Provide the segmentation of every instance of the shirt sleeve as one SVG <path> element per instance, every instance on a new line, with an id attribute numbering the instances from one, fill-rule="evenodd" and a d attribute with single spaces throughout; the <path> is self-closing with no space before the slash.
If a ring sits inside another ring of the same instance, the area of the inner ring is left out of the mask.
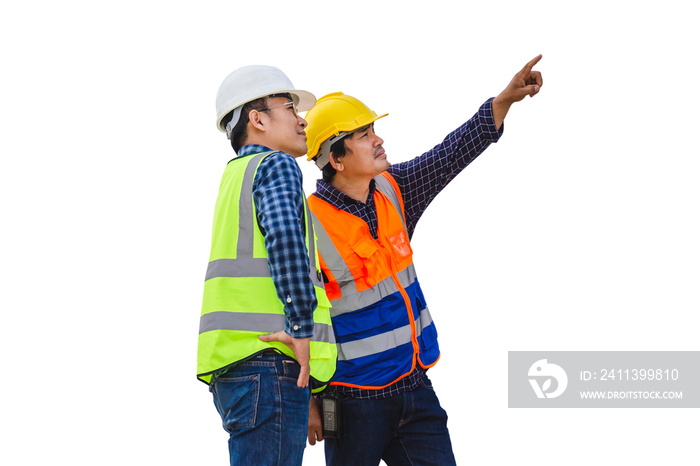
<path id="1" fill-rule="evenodd" d="M 317 305 L 314 286 L 309 275 L 309 265 L 308 254 L 305 242 L 305 231 L 303 209 L 302 173 L 295 160 L 291 155 L 284 153 L 276 153 L 265 158 L 259 167 L 253 185 L 253 197 L 259 225 L 264 236 L 271 275 L 279 298 L 283 303 L 286 320 L 285 332 L 295 338 L 307 338 L 313 336 L 313 311 Z"/>
<path id="2" fill-rule="evenodd" d="M 494 98 L 490 98 L 482 105 L 474 116 L 447 136 L 442 142 L 427 152 L 409 161 L 393 165 L 387 170 L 397 181 L 403 198 L 408 232 L 411 238 L 418 221 L 427 207 L 442 189 L 493 142 L 497 142 L 503 132 L 503 125 L 497 130 L 493 118 L 491 102 Z"/>

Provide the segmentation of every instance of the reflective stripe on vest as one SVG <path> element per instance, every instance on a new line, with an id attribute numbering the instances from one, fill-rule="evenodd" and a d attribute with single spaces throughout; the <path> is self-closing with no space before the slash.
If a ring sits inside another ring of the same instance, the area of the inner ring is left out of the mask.
<path id="1" fill-rule="evenodd" d="M 209 313 L 202 316 L 200 320 L 199 334 L 215 330 L 262 331 L 259 329 L 275 329 L 274 332 L 285 327 L 285 316 L 280 314 L 258 313 L 240 313 L 219 311 Z M 315 322 L 313 335 L 310 340 L 315 341 L 335 343 L 335 336 L 330 325 Z"/>
<path id="2" fill-rule="evenodd" d="M 383 296 L 387 296 L 400 291 L 393 278 L 389 276 L 377 283 L 371 288 L 362 291 L 358 291 L 356 283 L 350 271 L 325 230 L 320 226 L 316 231 L 319 244 L 323 245 L 323 258 L 327 266 L 333 270 L 344 270 L 345 274 L 341 277 L 335 277 L 343 297 L 332 301 L 331 315 L 335 316 L 354 311 L 368 306 L 381 300 Z M 415 267 L 411 264 L 396 274 L 402 287 L 407 288 L 417 280 Z M 312 211 L 315 223 L 321 225 L 319 220 Z"/>
<path id="3" fill-rule="evenodd" d="M 274 349 L 293 358 L 292 349 L 279 342 L 264 343 L 257 336 L 285 329 L 284 304 L 280 301 L 271 277 L 263 237 L 258 226 L 253 204 L 252 185 L 261 160 L 274 152 L 266 152 L 230 162 L 240 164 L 227 167 L 217 202 L 211 257 L 206 273 L 204 300 L 200 321 L 198 355 L 198 378 L 207 383 L 211 381 L 213 373 L 266 349 Z M 304 199 L 305 238 L 309 259 L 309 275 L 314 285 L 318 306 L 313 312 L 314 329 L 310 344 L 311 356 L 311 377 L 319 384 L 326 384 L 334 374 L 337 351 L 329 311 L 330 304 L 323 288 L 322 276 L 318 265 L 314 230 L 308 207 Z"/>
<path id="4" fill-rule="evenodd" d="M 219 259 L 209 262 L 205 280 L 218 277 L 270 277 L 270 273 L 267 258 L 253 258 L 253 252 L 255 219 L 253 210 L 252 189 L 255 174 L 262 159 L 272 153 L 266 152 L 254 156 L 247 165 L 243 181 L 239 203 L 239 216 L 237 252 L 236 259 Z M 323 287 L 322 277 L 317 271 L 315 241 L 306 241 L 309 249 L 310 275 L 312 282 L 315 286 Z M 308 206 L 304 199 L 306 227 L 308 234 L 307 238 L 314 238 L 314 229 Z"/>
<path id="5" fill-rule="evenodd" d="M 404 212 L 403 205 L 399 198 L 397 193 L 394 188 L 391 182 L 385 177 L 380 175 L 374 178 L 375 182 L 375 187 L 389 199 L 400 216 L 404 226 L 404 229 L 407 229 L 406 224 Z"/>
<path id="6" fill-rule="evenodd" d="M 338 371 L 332 383 L 367 388 L 382 388 L 409 374 L 413 369 L 415 354 L 423 367 L 431 367 L 439 357 L 436 331 L 429 311 L 425 304 L 410 255 L 410 245 L 402 246 L 407 240 L 406 225 L 400 193 L 388 174 L 375 177 L 376 189 L 374 200 L 377 206 L 378 239 L 372 239 L 364 221 L 313 196 L 310 202 L 317 227 L 318 246 L 330 280 L 327 290 L 332 303 L 331 313 L 338 340 Z M 363 264 L 362 283 L 353 275 L 352 266 L 345 261 L 344 256 L 353 261 L 355 269 L 360 258 Z M 377 267 L 385 271 L 373 275 L 368 269 Z M 398 246 L 392 241 L 400 237 Z"/>
<path id="7" fill-rule="evenodd" d="M 392 330 L 386 333 L 360 340 L 351 341 L 338 346 L 338 359 L 344 361 L 364 357 L 383 352 L 394 347 L 409 343 L 412 341 L 412 330 L 410 324 L 400 328 Z M 417 336 L 421 336 L 422 330 L 432 323 L 432 318 L 426 307 L 421 313 L 419 317 L 420 322 L 416 321 L 415 324 Z"/>

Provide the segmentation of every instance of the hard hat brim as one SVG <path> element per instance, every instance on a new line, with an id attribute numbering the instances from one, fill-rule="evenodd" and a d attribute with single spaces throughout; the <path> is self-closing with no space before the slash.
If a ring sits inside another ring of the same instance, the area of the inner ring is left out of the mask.
<path id="1" fill-rule="evenodd" d="M 335 141 L 334 141 L 337 137 L 331 137 L 320 143 L 318 148 L 315 149 L 315 154 L 312 156 L 307 156 L 307 160 L 313 160 L 317 167 L 321 170 L 329 163 L 330 147 Z M 365 125 L 359 126 L 357 128 L 341 132 L 338 134 L 343 136 L 340 139 L 353 135 L 351 134 L 363 127 L 373 123 L 382 118 L 388 116 L 388 113 L 378 116 Z M 325 145 L 328 150 L 322 150 Z"/>

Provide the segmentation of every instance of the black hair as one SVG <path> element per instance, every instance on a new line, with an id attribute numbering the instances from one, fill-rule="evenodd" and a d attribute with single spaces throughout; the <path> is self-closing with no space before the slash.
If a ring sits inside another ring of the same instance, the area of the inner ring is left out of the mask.
<path id="1" fill-rule="evenodd" d="M 249 121 L 248 114 L 253 110 L 262 111 L 267 105 L 267 101 L 265 97 L 263 97 L 244 104 L 238 121 L 231 132 L 231 146 L 236 153 L 239 151 L 247 137 L 247 124 Z M 233 115 L 233 111 L 224 116 L 222 120 L 221 125 L 225 128 L 227 124 L 231 121 Z"/>
<path id="2" fill-rule="evenodd" d="M 337 172 L 330 162 L 330 158 L 332 157 L 336 160 L 346 155 L 345 137 L 331 145 L 329 159 L 329 163 L 326 164 L 322 170 L 322 176 L 323 180 L 327 183 L 331 183 L 333 179 Z"/>

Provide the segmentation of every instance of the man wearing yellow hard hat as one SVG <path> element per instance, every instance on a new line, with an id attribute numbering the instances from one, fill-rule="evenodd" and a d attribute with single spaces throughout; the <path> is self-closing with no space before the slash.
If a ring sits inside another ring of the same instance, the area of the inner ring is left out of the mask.
<path id="1" fill-rule="evenodd" d="M 413 264 L 410 240 L 419 219 L 434 197 L 473 160 L 502 135 L 504 118 L 512 104 L 539 92 L 542 82 L 541 74 L 531 69 L 541 59 L 540 55 L 527 64 L 498 96 L 487 100 L 472 118 L 448 135 L 443 142 L 424 154 L 407 162 L 391 165 L 374 126 L 375 121 L 387 115 L 378 115 L 358 99 L 338 92 L 321 97 L 306 115 L 308 156 L 323 171 L 323 179 L 317 182 L 317 190 L 307 201 L 315 218 L 319 252 L 338 348 L 337 370 L 328 389 L 320 396 L 321 416 L 318 404 L 310 403 L 309 443 L 324 439 L 327 465 L 376 466 L 382 460 L 391 465 L 449 465 L 455 463 L 445 415 L 425 372 L 438 361 L 440 355 L 436 329 Z"/>

